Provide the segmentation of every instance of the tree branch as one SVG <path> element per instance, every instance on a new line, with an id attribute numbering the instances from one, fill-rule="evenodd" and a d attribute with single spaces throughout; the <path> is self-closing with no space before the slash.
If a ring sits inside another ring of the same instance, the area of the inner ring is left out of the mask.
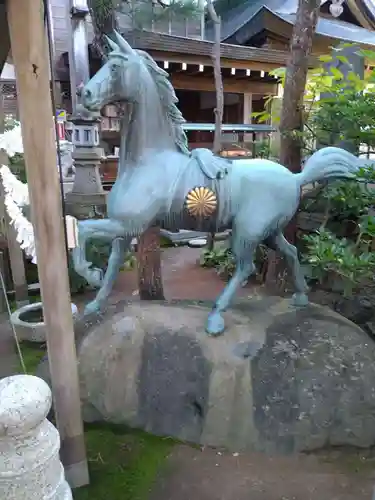
<path id="1" fill-rule="evenodd" d="M 207 0 L 207 7 L 209 15 L 214 25 L 214 31 L 215 35 L 214 44 L 212 52 L 212 57 L 214 73 L 216 96 L 216 107 L 214 111 L 215 115 L 215 126 L 213 150 L 214 153 L 219 153 L 222 146 L 222 125 L 224 106 L 224 93 L 221 69 L 221 64 L 220 60 L 221 56 L 221 21 L 215 10 L 212 0 Z"/>
<path id="2" fill-rule="evenodd" d="M 210 18 L 214 24 L 220 24 L 221 22 L 219 17 L 216 12 L 215 8 L 214 8 L 212 0 L 207 0 L 207 8 Z"/>

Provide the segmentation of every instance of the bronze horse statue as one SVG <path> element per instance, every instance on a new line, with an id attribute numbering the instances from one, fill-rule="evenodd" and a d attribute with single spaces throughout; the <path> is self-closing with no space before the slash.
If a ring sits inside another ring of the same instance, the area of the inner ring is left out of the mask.
<path id="1" fill-rule="evenodd" d="M 99 311 L 108 298 L 132 238 L 137 237 L 153 224 L 170 229 L 192 229 L 204 231 L 217 231 L 232 228 L 232 248 L 236 261 L 235 273 L 216 301 L 208 319 L 206 331 L 213 336 L 223 332 L 225 327 L 222 312 L 226 310 L 239 287 L 254 271 L 254 255 L 257 245 L 264 241 L 270 248 L 279 250 L 286 258 L 293 274 L 296 292 L 292 298 L 296 306 L 308 305 L 307 288 L 296 248 L 285 239 L 282 231 L 297 211 L 300 199 L 301 187 L 307 184 L 332 178 L 350 177 L 358 167 L 358 159 L 343 149 L 331 147 L 323 148 L 309 158 L 301 173 L 294 174 L 278 163 L 263 159 L 233 160 L 216 157 L 208 148 L 189 151 L 183 127 L 184 120 L 176 105 L 178 101 L 167 74 L 146 52 L 134 49 L 116 32 L 116 43 L 108 39 L 111 49 L 106 63 L 82 89 L 81 100 L 84 107 L 94 113 L 107 104 L 121 102 L 125 110 L 121 123 L 121 137 L 119 167 L 116 181 L 107 199 L 107 219 L 78 222 L 78 247 L 72 251 L 76 271 L 91 284 L 100 288 L 94 301 L 87 305 L 85 313 Z M 93 237 L 112 241 L 112 249 L 105 274 L 86 260 L 86 242 Z"/>

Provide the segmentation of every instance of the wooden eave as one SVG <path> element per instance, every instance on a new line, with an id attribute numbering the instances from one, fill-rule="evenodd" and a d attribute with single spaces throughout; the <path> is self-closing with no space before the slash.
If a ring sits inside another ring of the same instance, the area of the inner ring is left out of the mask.
<path id="1" fill-rule="evenodd" d="M 361 0 L 362 1 L 354 0 L 346 0 L 347 6 L 358 21 L 364 28 L 371 30 L 375 30 L 375 20 L 372 12 L 371 12 L 366 4 L 368 2 Z"/>
<path id="2" fill-rule="evenodd" d="M 262 8 L 247 22 L 243 25 L 232 35 L 226 39 L 226 42 L 230 44 L 244 45 L 256 35 L 264 31 L 272 31 L 270 24 L 270 12 L 268 9 Z"/>
<path id="3" fill-rule="evenodd" d="M 312 51 L 315 57 L 322 54 L 331 52 L 331 47 L 336 46 L 340 43 L 353 43 L 365 49 L 374 50 L 374 45 L 368 44 L 364 42 L 352 42 L 317 32 L 314 35 Z M 266 20 L 266 28 L 268 32 L 276 34 L 286 39 L 290 40 L 293 29 L 293 24 L 279 17 L 275 14 L 269 11 L 265 18 Z"/>
<path id="4" fill-rule="evenodd" d="M 246 25 L 250 25 L 255 18 L 257 19 L 257 33 L 269 28 L 265 22 L 265 17 L 261 14 L 266 11 L 273 13 L 281 12 L 288 14 L 296 14 L 298 6 L 298 0 L 268 0 L 253 0 L 233 8 L 232 10 L 225 13 L 222 18 L 222 30 L 223 40 L 229 41 L 240 44 L 245 42 L 233 40 L 238 39 L 237 34 L 247 29 Z M 375 31 L 375 5 L 373 0 L 345 0 L 344 7 L 356 20 L 360 26 L 370 31 Z M 213 25 L 209 20 L 206 24 L 206 30 L 209 34 L 209 38 L 213 40 Z M 329 1 L 323 0 L 322 7 Z"/>
<path id="5" fill-rule="evenodd" d="M 172 62 L 184 62 L 192 64 L 202 64 L 208 66 L 212 66 L 212 53 L 214 43 L 210 41 L 194 39 L 142 30 L 127 32 L 124 35 L 133 47 L 141 49 L 146 51 L 158 61 L 165 60 Z M 257 48 L 221 43 L 221 63 L 222 67 L 232 67 L 257 70 L 258 71 L 269 71 L 277 68 L 286 66 L 289 56 L 289 52 L 262 48 Z M 312 57 L 310 66 L 313 67 L 316 62 Z"/>
<path id="6" fill-rule="evenodd" d="M 259 35 L 265 36 L 274 34 L 287 40 L 291 39 L 294 22 L 295 12 L 284 12 L 276 10 L 272 10 L 266 3 L 258 9 L 253 11 L 252 15 L 244 22 L 244 16 L 246 20 L 246 11 L 239 26 L 230 36 L 226 38 L 226 42 L 242 45 L 246 44 Z M 341 26 L 339 26 L 340 20 L 333 19 L 332 17 L 322 13 L 319 20 L 314 40 L 313 53 L 326 53 L 328 46 L 335 45 L 341 42 L 350 42 L 352 35 L 347 31 L 345 26 L 352 25 L 341 21 Z M 350 14 L 356 19 L 359 25 L 357 29 L 363 29 L 370 33 L 375 31 L 375 20 L 367 4 L 371 0 L 345 0 L 345 7 Z M 365 48 L 374 49 L 374 44 L 368 37 L 364 36 L 358 30 L 357 37 L 355 35 L 353 43 Z M 331 25 L 332 33 L 327 30 L 327 22 L 332 21 Z M 375 5 L 372 10 L 375 14 Z M 357 28 L 356 24 L 353 28 Z"/>

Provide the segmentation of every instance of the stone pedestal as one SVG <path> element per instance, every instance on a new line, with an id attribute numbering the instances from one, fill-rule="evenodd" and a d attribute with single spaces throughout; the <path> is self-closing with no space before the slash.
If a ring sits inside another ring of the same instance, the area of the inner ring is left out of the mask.
<path id="1" fill-rule="evenodd" d="M 51 391 L 45 382 L 36 377 L 24 375 L 17 375 L 0 380 L 0 498 L 5 500 L 72 500 L 72 493 L 65 479 L 63 467 L 59 458 L 60 441 L 58 431 L 46 418 L 50 410 L 52 401 Z"/>
<path id="2" fill-rule="evenodd" d="M 110 307 L 104 316 L 89 318 L 77 323 L 76 330 L 79 341 L 78 351 L 84 419 L 127 424 L 150 432 L 204 445 L 222 446 L 233 451 L 248 450 L 285 454 L 314 450 L 328 446 L 346 446 L 369 447 L 375 445 L 375 394 L 373 383 L 375 376 L 375 344 L 359 327 L 327 308 L 312 304 L 302 309 L 293 308 L 289 300 L 276 297 L 253 297 L 240 301 L 225 313 L 227 331 L 218 338 L 208 337 L 204 330 L 210 306 L 180 301 L 169 303 L 120 303 Z"/>
<path id="3" fill-rule="evenodd" d="M 74 150 L 73 157 L 75 164 L 75 175 L 72 193 L 77 193 L 87 195 L 98 194 L 103 193 L 99 169 L 103 152 L 102 148 L 96 147 L 79 147 Z"/>
<path id="4" fill-rule="evenodd" d="M 234 451 L 247 449 L 272 453 L 288 453 L 313 450 L 326 446 L 371 446 L 375 444 L 375 392 L 372 387 L 375 376 L 375 343 L 355 325 L 327 308 L 312 304 L 304 309 L 294 309 L 289 300 L 276 297 L 253 298 L 239 302 L 225 314 L 227 328 L 223 336 L 212 339 L 205 334 L 204 327 L 210 307 L 179 302 L 172 304 L 120 304 L 111 310 L 103 320 L 89 328 L 79 348 L 79 361 L 83 402 L 87 409 L 95 409 L 94 418 L 123 423 L 155 433 L 201 444 L 226 447 Z"/>

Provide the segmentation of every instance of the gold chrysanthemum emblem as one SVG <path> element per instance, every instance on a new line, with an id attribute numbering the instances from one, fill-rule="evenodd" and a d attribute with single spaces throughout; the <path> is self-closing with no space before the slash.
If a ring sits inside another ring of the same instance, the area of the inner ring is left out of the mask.
<path id="1" fill-rule="evenodd" d="M 187 210 L 191 216 L 196 217 L 208 217 L 212 215 L 215 211 L 217 207 L 217 199 L 216 195 L 213 191 L 206 187 L 196 187 L 189 192 L 186 197 L 186 206 Z"/>

